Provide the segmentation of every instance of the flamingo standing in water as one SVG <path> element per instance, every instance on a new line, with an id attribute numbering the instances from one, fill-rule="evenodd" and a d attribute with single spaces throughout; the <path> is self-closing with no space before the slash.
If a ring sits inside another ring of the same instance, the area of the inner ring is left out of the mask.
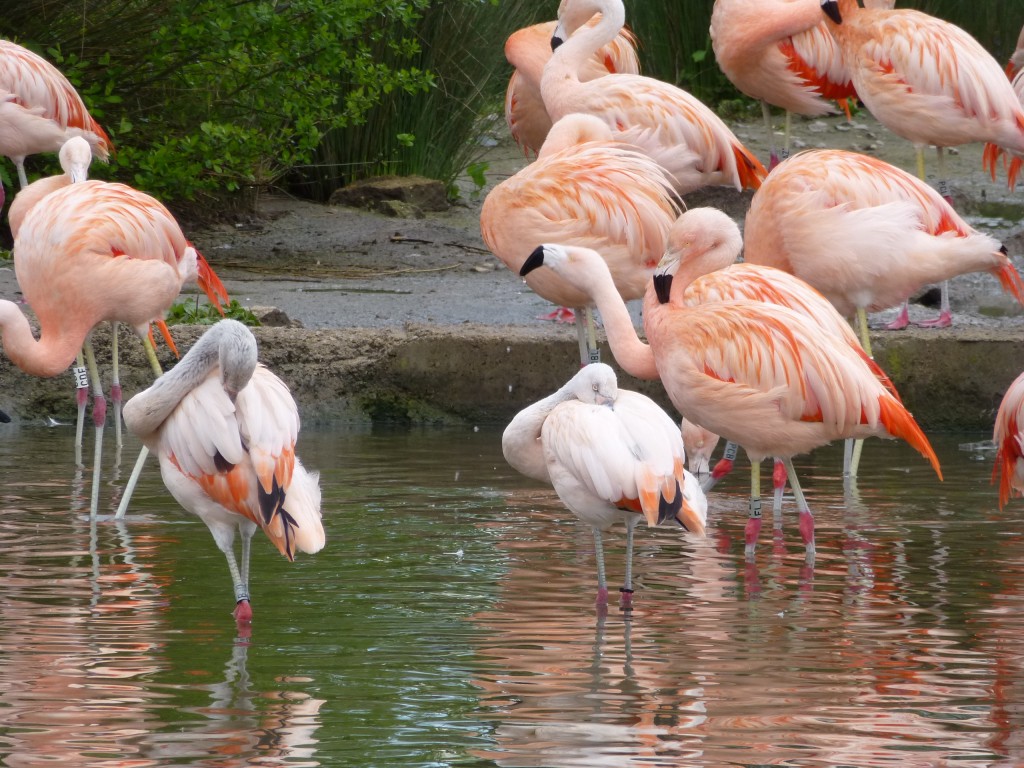
<path id="1" fill-rule="evenodd" d="M 606 121 L 617 139 L 640 147 L 670 173 L 678 193 L 682 195 L 706 185 L 729 185 L 737 189 L 756 188 L 767 173 L 764 167 L 712 110 L 690 94 L 668 83 L 640 75 L 611 74 L 584 83 L 579 74 L 585 62 L 602 46 L 612 41 L 623 27 L 625 16 L 622 0 L 563 0 L 558 13 L 559 23 L 552 39 L 553 55 L 542 72 L 541 91 L 546 110 L 554 121 L 572 112 L 592 114 Z M 591 27 L 582 27 L 598 12 L 601 20 Z"/>
<path id="2" fill-rule="evenodd" d="M 997 451 L 993 473 L 993 481 L 999 480 L 999 506 L 1001 510 L 1012 496 L 1024 494 L 1024 374 L 1020 374 L 1006 391 L 998 409 L 994 425 L 993 438 Z"/>
<path id="3" fill-rule="evenodd" d="M 695 477 L 684 469 L 685 453 L 678 426 L 659 406 L 642 394 L 619 389 L 614 371 L 603 363 L 586 365 L 558 391 L 521 411 L 505 429 L 502 439 L 503 454 L 511 466 L 528 477 L 550 483 L 564 504 L 580 519 L 593 527 L 598 575 L 597 605 L 604 606 L 608 597 L 601 533 L 620 520 L 627 528 L 625 579 L 621 590 L 624 606 L 629 606 L 632 587 L 633 530 L 642 516 L 651 526 L 674 521 L 690 532 L 704 535 L 708 505 Z"/>
<path id="4" fill-rule="evenodd" d="M 561 118 L 553 127 L 537 160 L 495 187 L 485 199 L 480 216 L 481 234 L 489 249 L 517 275 L 525 259 L 523 244 L 554 240 L 600 248 L 622 296 L 627 300 L 639 299 L 664 250 L 668 233 L 679 211 L 671 184 L 663 169 L 636 148 L 611 140 L 611 130 L 597 117 L 573 114 Z M 582 363 L 588 363 L 596 349 L 586 295 L 552 273 L 526 276 L 527 283 L 534 292 L 558 306 L 583 308 L 584 322 L 577 323 Z"/>
<path id="5" fill-rule="evenodd" d="M 187 280 L 197 280 L 213 301 L 220 282 L 185 238 L 175 220 L 163 205 L 148 195 L 124 185 L 91 180 L 63 187 L 47 196 L 44 204 L 33 206 L 23 218 L 14 246 L 14 268 L 23 296 L 38 318 L 41 334 L 37 341 L 25 316 L 14 302 L 0 300 L 0 326 L 5 354 L 22 370 L 33 375 L 52 377 L 66 370 L 94 327 L 105 320 L 128 323 L 142 338 L 156 376 L 161 370 L 148 335 L 149 324 L 169 308 Z M 93 392 L 96 445 L 91 512 L 97 513 L 100 464 L 106 405 L 95 359 L 87 350 L 87 362 Z"/>
<path id="6" fill-rule="evenodd" d="M 324 547 L 325 535 L 321 519 L 318 473 L 306 471 L 294 451 L 300 424 L 297 408 L 285 383 L 257 362 L 257 344 L 250 330 L 235 320 L 222 320 L 208 330 L 171 370 L 124 404 L 126 426 L 157 454 L 165 486 L 181 505 L 204 521 L 227 560 L 236 602 L 234 616 L 241 625 L 252 621 L 249 587 L 250 540 L 259 526 L 282 554 L 292 561 L 297 552 L 315 553 Z M 240 568 L 233 547 L 236 529 L 242 537 Z"/>
<path id="7" fill-rule="evenodd" d="M 506 59 L 515 69 L 509 81 L 505 103 L 505 116 L 513 138 L 526 154 L 538 154 L 552 124 L 541 97 L 540 84 L 543 68 L 552 55 L 550 40 L 558 23 L 554 21 L 532 25 L 516 31 L 507 39 L 504 49 Z M 638 74 L 640 70 L 634 34 L 623 28 L 616 38 L 598 50 L 582 65 L 579 78 L 585 82 L 610 73 L 625 73 Z M 598 22 L 596 16 L 589 24 Z"/>
<path id="8" fill-rule="evenodd" d="M 939 192 L 949 199 L 944 166 L 944 147 L 982 141 L 1017 152 L 1024 152 L 1024 111 L 997 61 L 971 35 L 955 25 L 916 10 L 861 9 L 855 0 L 820 0 L 829 29 L 840 46 L 858 96 L 873 115 L 892 132 L 914 143 L 917 151 L 918 178 L 925 180 L 924 147 L 931 144 L 937 147 Z M 948 327 L 951 323 L 947 281 L 943 281 L 939 317 L 917 324 L 930 327 Z M 903 328 L 910 322 L 903 310 L 889 328 Z"/>
<path id="9" fill-rule="evenodd" d="M 815 561 L 814 521 L 793 469 L 792 457 L 835 440 L 850 437 L 896 437 L 904 439 L 928 459 L 941 479 L 938 460 L 925 435 L 898 399 L 879 379 L 876 369 L 863 351 L 822 330 L 815 321 L 787 307 L 756 301 L 719 301 L 688 307 L 669 301 L 675 280 L 671 274 L 659 274 L 651 281 L 644 298 L 644 323 L 649 346 L 639 338 L 598 254 L 588 249 L 550 244 L 539 246 L 523 266 L 525 272 L 547 265 L 591 295 L 601 314 L 616 361 L 629 373 L 643 377 L 653 367 L 679 412 L 713 432 L 743 447 L 754 464 L 771 455 L 783 460 L 796 499 L 808 563 Z"/>
<path id="10" fill-rule="evenodd" d="M 88 111 L 80 96 L 68 80 L 57 68 L 41 57 L 25 48 L 10 41 L 0 40 L 0 154 L 10 157 L 16 165 L 21 187 L 29 185 L 23 163 L 26 156 L 43 152 L 57 152 L 71 136 L 80 136 L 88 141 L 94 155 L 106 162 L 112 147 L 109 137 Z"/>
<path id="11" fill-rule="evenodd" d="M 877 158 L 841 150 L 810 150 L 796 154 L 778 166 L 754 196 L 745 220 L 746 262 L 772 266 L 794 274 L 823 293 L 845 317 L 858 316 L 862 342 L 870 355 L 866 313 L 902 304 L 899 328 L 908 320 L 906 299 L 923 285 L 970 272 L 987 270 L 1019 301 L 1024 303 L 1024 286 L 1005 249 L 996 239 L 972 228 L 937 191 L 919 179 Z M 944 311 L 949 314 L 948 297 Z"/>
<path id="12" fill-rule="evenodd" d="M 694 208 L 683 213 L 672 227 L 666 252 L 657 271 L 674 274 L 671 300 L 679 306 L 695 306 L 714 301 L 755 300 L 789 307 L 812 319 L 824 331 L 835 336 L 859 353 L 862 347 L 853 330 L 825 297 L 804 281 L 778 269 L 750 263 L 735 264 L 743 248 L 743 239 L 736 221 L 716 208 Z M 784 466 L 776 461 L 773 477 L 775 491 L 774 504 L 776 527 L 781 527 L 781 502 L 786 476 Z M 706 491 L 731 469 L 735 450 L 727 447 L 724 458 L 715 466 L 710 479 L 705 485 Z M 859 460 L 860 444 L 848 441 L 844 464 L 844 476 L 855 477 Z M 756 540 L 760 525 L 760 503 L 752 511 L 750 539 Z M 872 370 L 883 385 L 898 398 L 895 388 L 884 373 L 871 361 Z"/>

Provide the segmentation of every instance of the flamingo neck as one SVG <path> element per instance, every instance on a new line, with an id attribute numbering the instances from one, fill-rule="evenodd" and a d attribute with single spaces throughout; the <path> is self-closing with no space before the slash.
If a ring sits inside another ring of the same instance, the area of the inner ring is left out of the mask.
<path id="1" fill-rule="evenodd" d="M 639 379 L 650 380 L 658 380 L 658 374 L 651 348 L 639 338 L 625 303 L 615 287 L 606 266 L 603 270 L 595 270 L 588 272 L 588 279 L 583 287 L 600 311 L 607 338 L 616 362 L 629 374 Z"/>
<path id="2" fill-rule="evenodd" d="M 124 407 L 123 413 L 126 423 L 134 434 L 144 438 L 157 430 L 185 396 L 199 385 L 218 367 L 227 392 L 235 394 L 249 381 L 256 364 L 256 346 L 251 333 L 236 321 L 222 320 L 203 335 L 173 369 L 161 376 L 147 389 L 134 396 Z"/>
<path id="3" fill-rule="evenodd" d="M 549 414 L 560 404 L 574 398 L 570 383 L 566 383 L 560 389 L 519 412 L 505 429 L 502 439 L 503 453 L 509 464 L 518 471 L 528 477 L 551 484 L 541 438 L 542 427 Z"/>
<path id="4" fill-rule="evenodd" d="M 84 334 L 66 333 L 50 328 L 48 324 L 42 324 L 43 329 L 39 340 L 34 337 L 28 320 L 17 305 L 10 301 L 0 300 L 0 327 L 2 331 L 3 349 L 8 358 L 23 371 L 32 375 L 44 377 L 53 377 L 65 371 L 74 359 L 85 338 Z"/>
<path id="5" fill-rule="evenodd" d="M 737 230 L 734 238 L 731 233 L 712 243 L 710 247 L 693 257 L 681 260 L 675 272 L 670 291 L 670 302 L 676 305 L 685 305 L 685 292 L 695 280 L 723 269 L 735 263 L 742 249 L 742 240 Z"/>
<path id="6" fill-rule="evenodd" d="M 541 90 L 545 105 L 554 120 L 566 113 L 557 106 L 563 98 L 559 93 L 564 84 L 571 88 L 580 83 L 580 71 L 586 61 L 602 47 L 613 41 L 625 24 L 625 11 L 621 0 L 606 0 L 593 10 L 601 15 L 600 20 L 591 26 L 584 25 L 570 35 L 554 52 L 545 67 L 541 79 Z M 560 23 L 558 31 L 563 30 Z"/>

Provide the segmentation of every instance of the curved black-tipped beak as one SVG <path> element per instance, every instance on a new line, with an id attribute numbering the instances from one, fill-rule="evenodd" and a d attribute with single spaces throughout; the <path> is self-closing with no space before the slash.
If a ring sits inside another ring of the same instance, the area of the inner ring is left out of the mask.
<path id="1" fill-rule="evenodd" d="M 554 35 L 551 39 L 550 43 L 552 52 L 554 51 L 565 42 L 560 36 Z"/>
<path id="2" fill-rule="evenodd" d="M 1004 255 L 1008 255 L 1008 251 L 1005 245 L 1001 245 L 999 251 Z"/>
<path id="3" fill-rule="evenodd" d="M 668 303 L 673 278 L 673 274 L 655 274 L 653 277 L 655 290 L 659 303 L 664 304 Z"/>
<path id="4" fill-rule="evenodd" d="M 544 245 L 536 247 L 523 264 L 519 272 L 520 276 L 525 276 L 536 268 L 543 266 L 544 260 Z"/>
<path id="5" fill-rule="evenodd" d="M 823 11 L 834 23 L 839 24 L 843 22 L 839 7 L 837 0 L 822 0 L 821 5 Z"/>

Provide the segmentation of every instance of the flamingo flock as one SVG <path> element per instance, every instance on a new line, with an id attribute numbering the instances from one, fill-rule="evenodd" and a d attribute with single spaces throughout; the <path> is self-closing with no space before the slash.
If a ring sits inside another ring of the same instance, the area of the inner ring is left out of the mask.
<path id="1" fill-rule="evenodd" d="M 920 325 L 946 327 L 953 321 L 944 281 L 967 272 L 990 272 L 1016 301 L 1024 305 L 1024 284 L 1003 244 L 970 226 L 952 205 L 943 179 L 942 148 L 987 141 L 986 166 L 994 175 L 996 158 L 1009 153 L 1011 185 L 1018 171 L 1024 119 L 1018 95 L 995 60 L 962 29 L 920 12 L 893 8 L 891 0 L 774 0 L 715 0 L 710 31 L 717 62 L 740 91 L 761 102 L 770 138 L 767 168 L 702 104 L 675 86 L 636 74 L 594 71 L 593 60 L 623 32 L 626 15 L 621 0 L 562 0 L 540 81 L 539 108 L 550 121 L 558 152 L 582 115 L 605 121 L 620 152 L 630 144 L 664 169 L 679 197 L 681 211 L 662 237 L 665 247 L 657 267 L 635 239 L 602 247 L 598 235 L 630 218 L 634 197 L 630 189 L 583 190 L 545 162 L 546 143 L 536 161 L 493 190 L 480 219 L 485 241 L 502 261 L 545 298 L 598 308 L 616 365 L 637 378 L 659 380 L 676 409 L 691 469 L 705 479 L 701 490 L 709 495 L 741 446 L 751 460 L 749 515 L 745 533 L 746 555 L 753 559 L 761 521 L 760 461 L 773 457 L 777 528 L 783 487 L 792 486 L 808 563 L 815 559 L 814 516 L 793 469 L 792 458 L 838 438 L 853 443 L 843 474 L 855 478 L 861 440 L 868 437 L 901 438 L 918 451 L 941 480 L 942 472 L 933 449 L 884 371 L 871 358 L 866 313 L 904 305 L 891 329 L 908 326 L 907 298 L 930 283 L 943 283 L 941 315 Z M 847 108 L 849 99 L 859 100 L 884 124 L 918 148 L 918 176 L 867 155 L 828 149 L 788 154 L 788 114 L 819 115 Z M 579 462 L 561 478 L 524 468 L 519 439 L 505 445 L 508 462 L 529 476 L 551 483 L 567 507 L 583 520 L 602 529 L 613 520 L 599 511 L 615 494 L 585 506 L 559 488 L 559 483 L 592 484 L 595 470 Z M 1017 428 L 1018 412 L 1005 405 L 997 422 L 1001 500 L 1024 488 L 1024 434 Z M 708 185 L 754 190 L 744 230 L 720 209 L 686 207 L 687 195 Z M 527 419 L 536 438 L 529 449 L 547 457 L 547 471 L 558 461 L 545 440 L 543 418 L 573 394 L 579 373 L 559 393 L 525 409 L 512 423 Z M 939 190 L 925 182 L 922 148 L 939 146 Z M 775 148 L 769 107 L 786 110 L 787 136 L 781 157 Z M 491 232 L 508 215 L 518 251 L 512 259 Z M 636 298 L 636 280 L 643 283 L 643 339 L 625 303 Z M 592 450 L 596 439 L 580 425 L 575 452 Z M 720 436 L 729 441 L 723 459 L 714 465 L 708 455 Z M 610 178 L 611 169 L 587 168 L 587 178 Z M 628 553 L 636 518 L 619 512 L 627 526 Z M 622 265 L 633 264 L 635 282 L 624 284 Z M 599 586 L 604 590 L 604 565 L 598 549 Z M 578 152 L 594 137 L 577 135 Z M 537 238 L 528 259 L 523 240 Z M 544 292 L 558 284 L 560 297 Z M 615 439 L 606 430 L 600 444 Z M 521 111 L 509 124 L 525 121 Z"/>
<path id="2" fill-rule="evenodd" d="M 691 536 L 704 536 L 715 509 L 714 486 L 742 447 L 752 464 L 744 554 L 753 560 L 761 526 L 761 461 L 772 457 L 777 528 L 786 483 L 792 488 L 807 565 L 814 566 L 815 518 L 792 459 L 835 440 L 900 439 L 916 450 L 940 480 L 943 474 L 931 443 L 870 351 L 866 313 L 904 304 L 891 329 L 907 327 L 907 297 L 929 283 L 944 283 L 941 315 L 923 325 L 947 327 L 953 320 L 944 281 L 969 272 L 989 272 L 1022 305 L 1024 284 L 1004 246 L 970 226 L 951 204 L 944 178 L 943 149 L 985 142 L 985 166 L 995 177 L 999 158 L 1008 156 L 1008 182 L 1013 186 L 1024 154 L 1024 91 L 971 36 L 948 22 L 878 0 L 739 0 L 715 0 L 710 33 L 718 64 L 739 90 L 762 103 L 771 153 L 764 165 L 711 108 L 673 84 L 642 75 L 622 0 L 561 0 L 555 20 L 517 31 L 504 44 L 513 72 L 504 101 L 508 128 L 531 162 L 490 191 L 480 213 L 481 234 L 490 251 L 556 309 L 549 318 L 577 323 L 581 364 L 554 393 L 520 410 L 502 434 L 503 456 L 516 471 L 551 486 L 564 505 L 593 530 L 598 608 L 609 603 L 602 534 L 616 523 L 626 526 L 626 554 L 620 601 L 627 610 L 633 602 L 632 553 L 636 525 L 675 525 Z M 143 340 L 157 379 L 123 406 L 124 424 L 157 456 L 165 486 L 181 505 L 204 520 L 229 566 L 238 624 L 250 623 L 249 556 L 252 536 L 259 527 L 286 558 L 325 546 L 318 474 L 305 469 L 295 453 L 300 415 L 285 383 L 257 362 L 256 340 L 244 325 L 223 319 L 204 334 L 166 375 L 157 364 L 150 332 L 188 281 L 197 280 L 217 307 L 228 298 L 222 285 L 161 203 L 128 186 L 87 179 L 91 159 L 107 160 L 113 144 L 57 69 L 21 47 L 0 40 L 0 152 L 15 162 L 21 187 L 9 211 L 18 283 L 41 328 L 37 340 L 20 306 L 0 300 L 3 350 L 15 364 L 32 375 L 58 376 L 81 354 L 93 392 L 97 447 L 101 443 L 106 403 L 89 337 L 99 322 L 127 323 Z M 855 99 L 918 151 L 917 176 L 865 154 L 813 149 L 789 156 L 789 114 L 819 115 L 848 109 Z M 1024 490 L 1024 374 L 1010 388 L 994 422 L 1000 506 Z M 616 365 L 637 378 L 660 381 L 677 414 L 619 386 L 614 368 L 599 361 L 592 307 L 599 311 Z M 743 228 L 720 209 L 687 206 L 687 197 L 709 185 L 753 193 Z M 64 174 L 27 184 L 24 156 L 59 151 Z M 771 106 L 786 110 L 786 140 L 781 154 L 774 147 Z M 939 189 L 926 183 L 923 149 L 938 147 Z M 635 326 L 626 302 L 643 301 L 643 337 Z M 724 459 L 714 466 L 710 457 L 720 437 L 728 441 Z M 91 510 L 96 514 L 100 456 L 96 453 Z M 843 474 L 857 475 L 856 447 Z"/>
<path id="3" fill-rule="evenodd" d="M 196 282 L 219 311 L 229 299 L 225 287 L 201 254 L 190 244 L 171 212 L 155 198 L 127 185 L 87 179 L 92 158 L 106 160 L 114 147 L 63 74 L 45 60 L 17 44 L 0 40 L 0 153 L 15 161 L 21 189 L 11 203 L 8 220 L 14 240 L 14 270 L 23 298 L 39 324 L 38 339 L 20 305 L 0 299 L 0 330 L 5 355 L 26 373 L 49 378 L 64 373 L 74 361 L 79 408 L 75 461 L 81 466 L 82 425 L 89 388 L 92 392 L 95 441 L 90 516 L 98 513 L 107 401 L 90 335 L 104 320 L 114 325 L 112 398 L 120 448 L 121 392 L 117 361 L 117 323 L 125 323 L 141 338 L 157 382 L 124 405 L 124 421 L 145 445 L 122 497 L 118 517 L 124 514 L 149 449 L 156 451 L 166 486 L 177 500 L 204 521 L 227 559 L 236 601 L 234 616 L 240 626 L 252 622 L 248 573 L 251 536 L 259 526 L 290 561 L 298 551 L 316 553 L 324 544 L 318 475 L 304 470 L 294 451 L 299 425 L 296 405 L 284 383 L 256 363 L 256 343 L 251 331 L 235 321 L 223 321 L 208 332 L 165 377 L 149 329 L 158 324 L 172 350 L 177 352 L 163 318 L 186 284 Z M 28 183 L 23 158 L 39 152 L 59 152 L 62 174 Z M 240 569 L 232 547 L 236 529 L 242 537 Z"/>

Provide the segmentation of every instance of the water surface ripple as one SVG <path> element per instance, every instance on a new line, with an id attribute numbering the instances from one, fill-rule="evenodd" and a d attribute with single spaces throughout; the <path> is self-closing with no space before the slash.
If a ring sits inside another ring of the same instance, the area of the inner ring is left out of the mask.
<path id="1" fill-rule="evenodd" d="M 869 442 L 858 487 L 846 495 L 839 478 L 841 447 L 825 449 L 797 463 L 819 526 L 815 567 L 806 566 L 789 496 L 779 531 L 768 513 L 755 559 L 743 556 L 745 464 L 713 494 L 707 539 L 672 530 L 638 528 L 633 611 L 596 612 L 593 539 L 549 490 L 517 475 L 503 462 L 499 429 L 385 431 L 306 429 L 300 447 L 304 462 L 322 472 L 327 549 L 289 564 L 258 536 L 252 554 L 254 623 L 250 634 L 235 631 L 227 569 L 205 526 L 176 507 L 150 465 L 127 521 L 110 520 L 137 446 L 128 442 L 116 473 L 111 445 L 98 522 L 86 515 L 89 478 L 72 467 L 72 428 L 5 427 L 0 463 L 4 476 L 0 514 L 0 758 L 4 765 L 173 766 L 830 766 L 1009 766 L 1024 763 L 1024 501 L 998 512 L 989 455 L 957 448 L 978 436 L 935 436 L 947 481 L 938 484 L 925 463 L 904 445 Z M 622 577 L 624 536 L 616 529 L 607 536 L 606 554 L 611 584 Z"/>

